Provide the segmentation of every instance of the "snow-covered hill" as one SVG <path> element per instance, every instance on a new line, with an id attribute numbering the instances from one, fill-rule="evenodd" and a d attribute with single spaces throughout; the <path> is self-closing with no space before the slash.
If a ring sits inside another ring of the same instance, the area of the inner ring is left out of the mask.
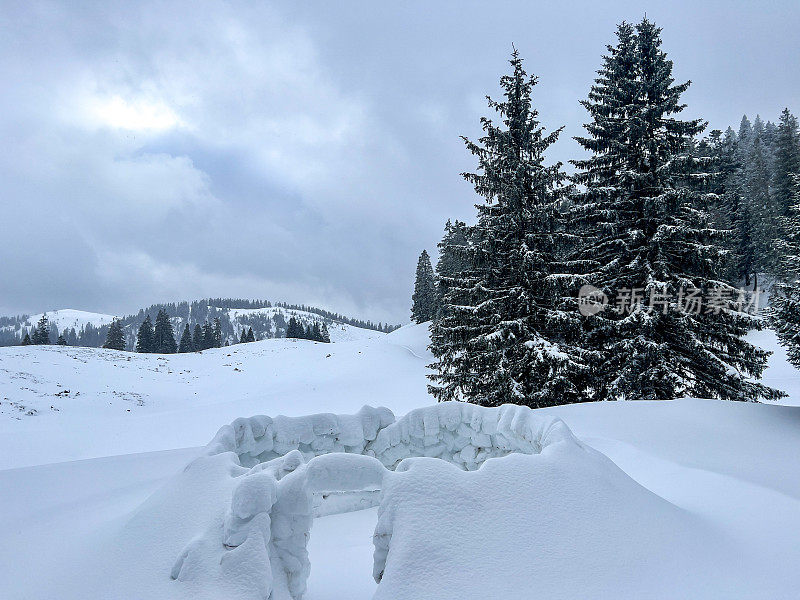
<path id="1" fill-rule="evenodd" d="M 200 598 L 203 592 L 168 578 L 174 554 L 190 540 L 164 539 L 158 532 L 192 532 L 192 518 L 174 495 L 176 477 L 220 426 L 242 416 L 265 414 L 356 413 L 363 405 L 386 406 L 399 415 L 432 402 L 426 392 L 427 328 L 415 324 L 385 335 L 329 344 L 278 339 L 183 355 L 140 355 L 95 349 L 46 347 L 0 348 L 0 598 Z M 800 587 L 798 532 L 800 526 L 800 465 L 794 456 L 800 443 L 800 406 L 777 406 L 688 399 L 668 402 L 603 403 L 557 407 L 540 411 L 542 415 L 561 417 L 581 442 L 610 458 L 567 458 L 560 452 L 543 453 L 546 463 L 529 463 L 531 486 L 517 469 L 495 468 L 504 509 L 488 518 L 470 519 L 468 497 L 487 489 L 472 475 L 491 481 L 492 473 L 421 472 L 407 476 L 438 483 L 435 494 L 411 498 L 419 515 L 435 519 L 436 527 L 398 535 L 393 573 L 441 573 L 441 578 L 403 576 L 394 596 L 437 599 L 490 597 L 499 584 L 508 598 L 529 598 L 532 586 L 544 597 L 619 598 L 618 590 L 639 590 L 639 597 L 671 598 L 673 590 L 706 590 L 697 598 L 793 598 Z M 305 600 L 368 599 L 377 591 L 371 576 L 376 510 L 370 509 L 315 519 L 309 545 L 311 573 Z M 759 332 L 751 339 L 774 351 L 765 381 L 790 393 L 784 404 L 800 405 L 800 373 L 788 364 L 770 332 Z M 503 530 L 522 546 L 499 563 L 465 566 L 464 560 L 476 539 L 494 557 L 503 550 L 493 546 Z M 633 574 L 625 570 L 638 557 L 637 543 L 660 558 Z M 203 498 L 208 481 L 200 479 L 191 498 Z M 231 498 L 224 487 L 207 496 Z M 433 560 L 429 549 L 434 542 L 441 551 Z M 695 564 L 690 579 L 680 567 Z M 532 502 L 530 515 L 519 511 Z"/>
<path id="2" fill-rule="evenodd" d="M 116 317 L 113 315 L 104 314 L 72 309 L 60 309 L 29 316 L 22 325 L 29 331 L 35 327 L 42 316 L 46 315 L 49 323 L 56 326 L 59 331 L 63 331 L 69 328 L 74 328 L 77 332 L 84 328 L 89 324 L 97 328 L 110 324 Z"/>

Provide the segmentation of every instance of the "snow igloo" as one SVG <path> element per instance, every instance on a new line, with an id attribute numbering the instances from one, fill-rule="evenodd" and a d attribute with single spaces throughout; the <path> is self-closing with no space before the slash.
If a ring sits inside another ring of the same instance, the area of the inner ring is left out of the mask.
<path id="1" fill-rule="evenodd" d="M 378 520 L 373 538 L 374 550 L 373 576 L 379 585 L 392 559 L 398 498 L 407 492 L 426 495 L 436 483 L 404 476 L 413 465 L 417 471 L 429 463 L 444 464 L 462 471 L 479 471 L 488 460 L 515 454 L 535 455 L 556 444 L 580 445 L 562 420 L 541 415 L 526 407 L 511 405 L 489 408 L 458 402 L 446 402 L 412 411 L 397 420 L 389 409 L 365 406 L 355 415 L 318 414 L 300 417 L 243 417 L 221 428 L 200 457 L 185 469 L 202 469 L 208 461 L 223 461 L 231 478 L 230 502 L 219 508 L 220 517 L 189 541 L 172 565 L 171 579 L 195 587 L 234 586 L 240 596 L 276 600 L 298 600 L 303 597 L 311 568 L 307 548 L 315 517 L 379 505 Z"/>

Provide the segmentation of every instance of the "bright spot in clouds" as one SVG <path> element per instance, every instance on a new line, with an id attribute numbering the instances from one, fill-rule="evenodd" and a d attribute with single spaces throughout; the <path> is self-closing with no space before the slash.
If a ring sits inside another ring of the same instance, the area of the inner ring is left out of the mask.
<path id="1" fill-rule="evenodd" d="M 109 99 L 97 101 L 92 111 L 95 117 L 105 125 L 116 128 L 131 130 L 149 130 L 162 131 L 183 124 L 175 112 L 162 103 L 143 101 L 127 101 L 118 94 Z"/>

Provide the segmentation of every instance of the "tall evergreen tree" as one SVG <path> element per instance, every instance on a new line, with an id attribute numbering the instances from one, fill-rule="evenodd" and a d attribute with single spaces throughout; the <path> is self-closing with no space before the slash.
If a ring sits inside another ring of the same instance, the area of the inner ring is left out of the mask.
<path id="1" fill-rule="evenodd" d="M 202 340 L 202 350 L 210 349 L 215 347 L 215 339 L 213 326 L 206 320 L 203 325 Z"/>
<path id="2" fill-rule="evenodd" d="M 436 278 L 438 297 L 437 302 L 440 314 L 444 311 L 446 306 L 444 299 L 449 289 L 451 282 L 467 269 L 468 265 L 467 250 L 469 231 L 466 223 L 456 220 L 453 224 L 449 219 L 445 226 L 445 232 L 443 238 L 437 245 L 439 252 L 436 268 Z"/>
<path id="3" fill-rule="evenodd" d="M 124 351 L 125 349 L 125 340 L 122 326 L 119 320 L 114 319 L 109 327 L 105 343 L 104 343 L 103 348 Z"/>
<path id="4" fill-rule="evenodd" d="M 593 156 L 574 162 L 578 170 L 575 180 L 585 186 L 576 211 L 585 239 L 575 257 L 585 270 L 585 280 L 605 292 L 613 308 L 585 317 L 586 344 L 600 360 L 594 364 L 593 399 L 667 399 L 690 395 L 743 401 L 775 396 L 779 393 L 749 379 L 762 373 L 768 353 L 749 344 L 742 337 L 755 323 L 751 317 L 738 311 L 734 299 L 735 289 L 717 279 L 722 263 L 722 249 L 702 207 L 707 203 L 692 182 L 705 176 L 704 163 L 691 153 L 693 138 L 705 128 L 700 120 L 678 120 L 677 115 L 685 108 L 679 99 L 690 83 L 674 84 L 672 63 L 661 48 L 660 29 L 646 19 L 634 27 L 624 22 L 617 28 L 618 45 L 610 48 L 585 104 L 591 117 L 586 137 L 576 138 Z M 684 299 L 696 291 L 720 297 L 720 310 L 695 310 Z"/>
<path id="5" fill-rule="evenodd" d="M 239 343 L 246 343 L 248 342 L 247 331 L 245 328 L 242 328 L 241 334 L 240 336 Z"/>
<path id="6" fill-rule="evenodd" d="M 58 345 L 64 346 L 68 345 L 66 340 L 62 334 L 61 333 L 58 337 L 57 342 Z"/>
<path id="7" fill-rule="evenodd" d="M 203 332 L 202 326 L 198 323 L 196 323 L 193 332 L 193 336 L 192 340 L 193 344 L 193 351 L 200 351 L 204 349 Z"/>
<path id="8" fill-rule="evenodd" d="M 304 333 L 302 327 L 293 315 L 289 320 L 286 332 L 286 338 L 302 338 Z"/>
<path id="9" fill-rule="evenodd" d="M 774 193 L 775 201 L 781 216 L 788 218 L 800 188 L 798 184 L 798 177 L 800 177 L 800 134 L 798 130 L 798 119 L 785 108 L 781 114 L 777 131 L 775 146 L 774 181 Z"/>
<path id="10" fill-rule="evenodd" d="M 153 352 L 164 354 L 170 354 L 177 352 L 177 346 L 171 322 L 169 316 L 166 311 L 162 309 L 157 314 L 154 330 L 153 345 Z"/>
<path id="11" fill-rule="evenodd" d="M 798 175 L 798 190 L 794 196 L 795 202 L 791 207 L 788 215 L 782 219 L 785 236 L 780 248 L 782 258 L 780 268 L 781 278 L 774 287 L 771 295 L 770 318 L 771 324 L 776 332 L 780 344 L 786 348 L 788 361 L 800 369 L 800 175 Z"/>
<path id="12" fill-rule="evenodd" d="M 193 352 L 193 344 L 192 337 L 188 321 L 185 325 L 181 336 L 179 345 L 178 352 L 182 353 Z"/>
<path id="13" fill-rule="evenodd" d="M 149 315 L 147 315 L 141 324 L 137 333 L 136 352 L 141 353 L 150 353 L 154 352 L 154 329 Z"/>
<path id="14" fill-rule="evenodd" d="M 429 255 L 426 250 L 423 250 L 418 260 L 416 275 L 414 292 L 412 296 L 412 307 L 411 312 L 413 321 L 417 323 L 422 323 L 433 319 L 437 313 L 438 307 L 438 296 L 435 278 Z"/>
<path id="15" fill-rule="evenodd" d="M 247 338 L 246 341 L 249 342 L 255 342 L 256 340 L 252 327 L 249 327 L 247 334 Z"/>
<path id="16" fill-rule="evenodd" d="M 153 352 L 153 345 L 154 331 L 152 322 L 149 315 L 146 314 L 144 319 L 137 330 L 135 349 L 137 353 L 149 353 Z"/>
<path id="17" fill-rule="evenodd" d="M 39 320 L 31 336 L 32 345 L 47 345 L 51 343 L 50 336 L 50 327 L 49 320 L 44 313 Z"/>
<path id="18" fill-rule="evenodd" d="M 326 343 L 330 343 L 331 341 L 328 329 L 325 323 L 324 322 L 321 326 L 320 331 L 320 338 L 322 342 Z"/>
<path id="19" fill-rule="evenodd" d="M 214 347 L 220 348 L 223 344 L 223 338 L 221 322 L 220 318 L 216 317 L 214 320 L 214 332 L 213 330 Z"/>
<path id="20" fill-rule="evenodd" d="M 777 258 L 775 251 L 775 244 L 779 237 L 778 222 L 779 215 L 770 190 L 770 172 L 764 143 L 761 138 L 760 128 L 754 130 L 746 162 L 743 167 L 741 177 L 741 198 L 736 222 L 739 246 L 738 251 L 740 270 L 739 276 L 745 278 L 745 285 L 750 285 L 751 279 L 757 287 L 759 272 L 774 272 Z"/>
<path id="21" fill-rule="evenodd" d="M 542 406 L 579 400 L 583 369 L 580 349 L 570 344 L 579 315 L 559 310 L 561 293 L 556 265 L 566 240 L 557 210 L 567 193 L 560 164 L 545 165 L 543 153 L 556 140 L 561 130 L 546 134 L 531 103 L 531 94 L 537 78 L 527 75 L 516 49 L 510 59 L 511 73 L 500 78 L 504 97 L 502 101 L 489 100 L 489 106 L 499 114 L 500 125 L 487 118 L 481 119 L 484 134 L 477 143 L 464 139 L 468 150 L 478 158 L 478 172 L 463 175 L 486 202 L 477 205 L 478 221 L 471 232 L 469 245 L 463 247 L 465 268 L 448 281 L 443 314 L 431 324 L 431 351 L 436 359 L 430 392 L 439 400 L 463 399 L 488 406 L 509 403 Z"/>
<path id="22" fill-rule="evenodd" d="M 30 335 L 26 332 L 21 343 L 24 346 L 33 344 Z"/>

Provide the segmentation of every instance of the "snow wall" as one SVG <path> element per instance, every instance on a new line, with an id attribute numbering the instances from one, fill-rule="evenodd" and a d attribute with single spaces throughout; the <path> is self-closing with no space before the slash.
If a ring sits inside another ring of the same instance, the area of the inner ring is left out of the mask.
<path id="1" fill-rule="evenodd" d="M 530 408 L 512 405 L 489 408 L 458 402 L 446 402 L 412 411 L 398 420 L 389 409 L 364 406 L 356 415 L 319 414 L 295 418 L 258 416 L 238 419 L 222 428 L 204 450 L 204 458 L 228 453 L 233 467 L 241 469 L 221 530 L 214 528 L 188 544 L 172 567 L 172 579 L 198 582 L 207 577 L 225 577 L 225 572 L 210 574 L 198 548 L 217 543 L 222 550 L 219 567 L 248 581 L 254 597 L 275 600 L 299 600 L 304 593 L 310 570 L 307 547 L 314 516 L 357 510 L 378 504 L 385 478 L 406 458 L 425 457 L 441 459 L 464 470 L 475 471 L 487 460 L 512 453 L 539 454 L 546 446 L 559 442 L 579 444 L 562 420 L 535 414 Z M 376 530 L 374 572 L 377 581 L 383 572 L 391 536 Z"/>

